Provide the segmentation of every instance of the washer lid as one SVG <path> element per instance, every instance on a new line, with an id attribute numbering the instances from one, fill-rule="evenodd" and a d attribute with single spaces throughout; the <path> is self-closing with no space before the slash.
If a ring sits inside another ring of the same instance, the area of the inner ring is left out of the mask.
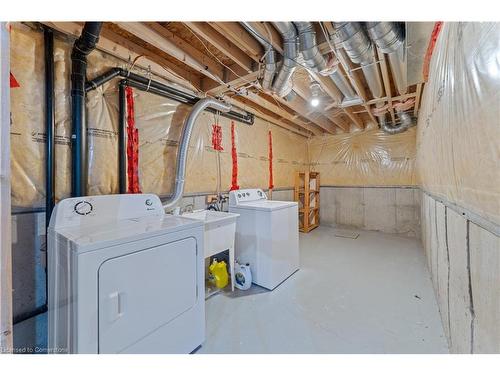
<path id="1" fill-rule="evenodd" d="M 298 206 L 297 202 L 286 201 L 266 200 L 260 200 L 258 201 L 244 202 L 237 205 L 231 206 L 230 207 L 242 209 L 247 209 L 265 211 L 271 211 L 283 209 L 291 207 Z"/>
<path id="2" fill-rule="evenodd" d="M 62 228 L 56 231 L 59 237 L 72 243 L 73 250 L 79 252 L 85 252 L 125 243 L 146 239 L 151 237 L 163 235 L 190 228 L 203 227 L 204 222 L 180 216 L 168 215 L 161 216 L 152 216 L 126 219 L 105 224 L 89 226 L 79 226 Z"/>

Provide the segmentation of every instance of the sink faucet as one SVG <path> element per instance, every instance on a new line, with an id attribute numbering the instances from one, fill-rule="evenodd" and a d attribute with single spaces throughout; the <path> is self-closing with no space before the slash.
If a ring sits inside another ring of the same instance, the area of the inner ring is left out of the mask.
<path id="1" fill-rule="evenodd" d="M 208 210 L 223 211 L 223 204 L 228 201 L 228 196 L 222 194 L 218 194 L 217 197 L 212 198 L 212 200 L 208 203 L 207 208 Z"/>

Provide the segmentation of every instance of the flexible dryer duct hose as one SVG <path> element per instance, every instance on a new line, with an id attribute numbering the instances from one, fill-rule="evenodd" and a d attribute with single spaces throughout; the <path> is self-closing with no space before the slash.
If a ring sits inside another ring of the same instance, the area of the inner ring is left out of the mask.
<path id="1" fill-rule="evenodd" d="M 176 173 L 174 192 L 168 201 L 163 206 L 166 212 L 174 209 L 183 196 L 185 181 L 186 167 L 188 150 L 192 132 L 198 117 L 206 108 L 211 108 L 223 112 L 229 112 L 231 109 L 231 105 L 211 98 L 204 98 L 197 102 L 193 107 L 185 122 L 182 132 L 177 156 Z"/>

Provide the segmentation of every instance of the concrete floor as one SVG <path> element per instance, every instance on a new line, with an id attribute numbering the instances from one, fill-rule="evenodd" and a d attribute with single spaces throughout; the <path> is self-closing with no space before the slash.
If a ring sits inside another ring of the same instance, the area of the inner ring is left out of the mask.
<path id="1" fill-rule="evenodd" d="M 336 237 L 331 227 L 321 227 L 307 234 L 300 234 L 301 269 L 272 292 L 254 286 L 249 291 L 232 294 L 221 294 L 211 297 L 206 303 L 207 335 L 206 342 L 196 353 L 448 353 L 448 347 L 443 331 L 438 309 L 424 255 L 420 242 L 416 239 L 373 232 L 356 231 L 361 235 L 356 239 Z"/>

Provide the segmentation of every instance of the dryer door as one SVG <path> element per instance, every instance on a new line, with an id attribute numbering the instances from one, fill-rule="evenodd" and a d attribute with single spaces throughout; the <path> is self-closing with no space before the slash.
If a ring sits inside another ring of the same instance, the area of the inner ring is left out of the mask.
<path id="1" fill-rule="evenodd" d="M 197 246 L 195 238 L 187 238 L 181 240 L 107 260 L 101 266 L 98 273 L 99 289 L 99 353 L 118 353 L 143 340 L 174 320 L 195 305 L 197 298 Z M 171 340 L 176 338 L 165 338 L 165 340 Z"/>

